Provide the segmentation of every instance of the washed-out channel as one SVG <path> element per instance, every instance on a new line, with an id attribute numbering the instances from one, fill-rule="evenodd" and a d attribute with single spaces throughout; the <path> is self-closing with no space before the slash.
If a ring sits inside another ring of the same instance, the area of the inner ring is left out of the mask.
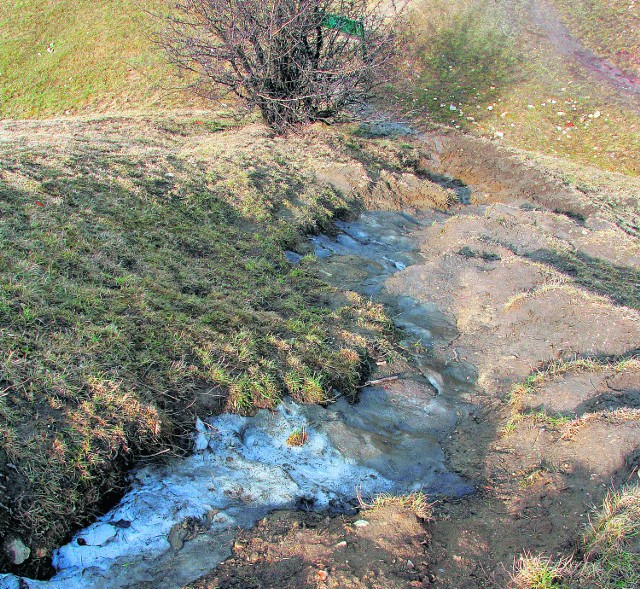
<path id="1" fill-rule="evenodd" d="M 369 497 L 382 492 L 399 493 L 421 490 L 430 494 L 461 495 L 473 492 L 473 485 L 447 469 L 441 443 L 455 427 L 460 409 L 447 402 L 446 387 L 465 386 L 473 369 L 463 365 L 449 367 L 447 374 L 436 370 L 423 357 L 422 380 L 400 378 L 383 386 L 365 386 L 356 407 L 341 398 L 326 408 L 312 405 L 302 406 L 286 399 L 275 411 L 262 410 L 252 417 L 225 414 L 196 424 L 194 454 L 188 458 L 140 468 L 130 474 L 130 489 L 118 505 L 55 552 L 53 562 L 58 574 L 48 581 L 37 581 L 8 575 L 0 576 L 0 589 L 103 589 L 137 587 L 176 588 L 193 581 L 229 557 L 237 529 L 251 527 L 271 511 L 282 509 L 328 510 L 345 513 L 357 507 L 357 495 Z M 455 337 L 455 327 L 433 306 L 418 304 L 409 297 L 388 297 L 384 291 L 385 278 L 419 261 L 419 252 L 410 234 L 426 222 L 403 213 L 367 212 L 356 222 L 340 224 L 338 237 L 316 236 L 311 239 L 321 270 L 334 280 L 392 307 L 398 327 L 427 346 L 435 339 Z M 298 448 L 286 443 L 291 433 L 304 431 L 308 441 Z M 294 264 L 298 258 L 292 251 L 288 256 Z M 331 261 L 324 270 L 320 261 Z"/>

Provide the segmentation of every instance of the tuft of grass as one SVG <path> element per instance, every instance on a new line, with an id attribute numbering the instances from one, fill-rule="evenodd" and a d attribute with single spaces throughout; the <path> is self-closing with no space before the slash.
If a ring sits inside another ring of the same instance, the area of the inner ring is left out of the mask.
<path id="1" fill-rule="evenodd" d="M 309 437 L 304 427 L 292 432 L 288 437 L 286 442 L 288 446 L 296 447 L 300 447 L 304 445 L 308 441 Z"/>
<path id="2" fill-rule="evenodd" d="M 562 559 L 556 562 L 550 558 L 546 558 L 542 556 L 534 556 L 525 554 L 519 558 L 515 566 L 515 572 L 512 585 L 514 589 L 570 589 L 565 580 L 571 576 L 574 567 L 571 559 Z"/>
<path id="3" fill-rule="evenodd" d="M 601 509 L 592 518 L 584 535 L 582 551 L 586 560 L 582 575 L 599 580 L 601 585 L 616 587 L 640 587 L 640 523 L 640 487 L 636 485 L 610 491 L 604 501 Z"/>
<path id="4" fill-rule="evenodd" d="M 365 501 L 358 495 L 359 504 L 362 509 L 369 510 L 374 510 L 382 508 L 389 505 L 396 506 L 411 510 L 417 517 L 427 522 L 433 520 L 433 507 L 434 503 L 430 503 L 427 495 L 421 491 L 417 491 L 404 495 L 393 495 L 385 493 L 377 495 L 369 502 Z"/>
<path id="5" fill-rule="evenodd" d="M 492 252 L 488 252 L 484 250 L 480 251 L 473 250 L 468 246 L 463 246 L 457 253 L 463 257 L 470 259 L 474 258 L 481 259 L 486 262 L 499 261 L 501 258 L 501 256 Z"/>

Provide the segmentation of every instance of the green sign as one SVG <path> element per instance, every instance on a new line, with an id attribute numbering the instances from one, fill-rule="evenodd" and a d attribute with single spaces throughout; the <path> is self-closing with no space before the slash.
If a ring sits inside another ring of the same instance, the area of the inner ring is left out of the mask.
<path id="1" fill-rule="evenodd" d="M 324 27 L 338 30 L 344 33 L 360 37 L 364 37 L 364 25 L 362 19 L 355 20 L 336 14 L 327 14 L 324 19 L 323 24 Z"/>

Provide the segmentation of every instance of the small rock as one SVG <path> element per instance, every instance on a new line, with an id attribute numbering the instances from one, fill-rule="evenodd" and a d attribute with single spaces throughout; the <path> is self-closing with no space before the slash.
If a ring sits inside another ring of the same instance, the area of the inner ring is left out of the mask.
<path id="1" fill-rule="evenodd" d="M 285 250 L 285 257 L 290 263 L 295 264 L 293 265 L 299 264 L 303 257 L 303 256 L 295 252 L 287 250 L 286 252 Z"/>
<path id="2" fill-rule="evenodd" d="M 407 560 L 407 568 L 412 569 L 416 568 L 415 567 L 414 563 L 410 560 Z"/>
<path id="3" fill-rule="evenodd" d="M 174 525 L 171 529 L 169 534 L 167 538 L 173 550 L 179 551 L 183 548 L 185 540 L 188 534 L 187 529 L 181 524 L 183 523 L 179 523 Z"/>
<path id="4" fill-rule="evenodd" d="M 219 512 L 219 509 L 211 509 L 207 512 L 206 517 L 206 524 L 208 528 L 213 522 L 215 518 Z"/>
<path id="5" fill-rule="evenodd" d="M 335 544 L 335 548 L 343 548 L 347 546 L 347 542 L 346 541 L 342 541 Z"/>
<path id="6" fill-rule="evenodd" d="M 3 546 L 4 551 L 9 561 L 10 562 L 15 565 L 19 565 L 25 562 L 30 556 L 31 552 L 30 548 L 25 545 L 21 539 L 15 537 L 6 539 Z"/>
<path id="7" fill-rule="evenodd" d="M 356 520 L 353 525 L 357 527 L 361 527 L 361 528 L 369 526 L 369 522 L 365 520 L 359 519 L 361 520 Z"/>
<path id="8" fill-rule="evenodd" d="M 207 449 L 209 444 L 209 439 L 207 435 L 201 432 L 199 432 L 194 439 L 194 449 L 199 452 L 203 451 Z"/>

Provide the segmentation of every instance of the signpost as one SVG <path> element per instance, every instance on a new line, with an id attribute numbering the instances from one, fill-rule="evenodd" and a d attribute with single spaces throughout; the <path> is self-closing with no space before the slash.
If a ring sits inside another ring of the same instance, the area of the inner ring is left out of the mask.
<path id="1" fill-rule="evenodd" d="M 335 29 L 347 34 L 360 37 L 364 39 L 364 24 L 362 19 L 352 19 L 336 14 L 326 14 L 322 25 L 327 28 Z"/>

